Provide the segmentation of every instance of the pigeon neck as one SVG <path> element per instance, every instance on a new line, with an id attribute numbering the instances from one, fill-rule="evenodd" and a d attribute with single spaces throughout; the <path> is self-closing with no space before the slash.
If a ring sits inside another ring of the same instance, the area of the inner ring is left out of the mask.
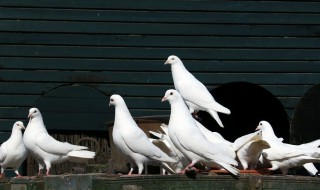
<path id="1" fill-rule="evenodd" d="M 180 99 L 175 100 L 177 101 L 171 102 L 171 114 L 170 118 L 172 118 L 172 116 L 177 114 L 180 115 L 184 115 L 182 116 L 186 118 L 191 115 L 190 114 L 190 113 L 187 106 L 182 99 L 183 98 L 178 98 Z"/>
<path id="2" fill-rule="evenodd" d="M 184 65 L 182 63 L 180 64 L 175 64 L 171 65 L 172 74 L 175 73 L 174 75 L 177 76 L 178 72 L 179 74 L 184 73 L 182 71 L 188 72 Z"/>
<path id="3" fill-rule="evenodd" d="M 275 134 L 272 128 L 271 128 L 267 130 L 266 130 L 262 133 L 264 141 L 265 140 L 273 140 L 278 141 L 278 138 Z"/>
<path id="4" fill-rule="evenodd" d="M 126 105 L 124 104 L 125 105 L 117 106 L 116 105 L 115 114 L 115 119 L 119 118 L 121 121 L 121 118 L 126 117 L 126 118 L 130 118 L 132 117 Z"/>
<path id="5" fill-rule="evenodd" d="M 14 128 L 13 128 L 10 138 L 11 139 L 15 139 L 11 142 L 14 143 L 20 144 L 22 140 L 22 131 L 20 129 Z"/>

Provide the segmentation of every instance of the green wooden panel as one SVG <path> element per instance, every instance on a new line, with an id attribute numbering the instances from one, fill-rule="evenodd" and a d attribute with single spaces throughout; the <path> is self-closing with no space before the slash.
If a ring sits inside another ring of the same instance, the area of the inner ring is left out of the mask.
<path id="1" fill-rule="evenodd" d="M 0 69 L 37 70 L 57 70 L 80 71 L 166 71 L 170 71 L 170 65 L 164 65 L 165 61 L 170 54 L 166 54 L 162 59 L 101 59 L 79 58 L 55 58 L 21 57 L 0 57 Z M 218 72 L 233 72 L 237 73 L 266 72 L 274 72 L 278 73 L 287 72 L 305 72 L 307 73 L 320 72 L 320 61 L 294 61 L 296 60 L 288 61 L 266 61 L 262 60 L 256 61 L 249 61 L 237 60 L 233 61 L 213 60 L 193 60 L 187 59 L 183 56 L 178 55 L 182 60 L 186 68 L 191 72 L 205 72 L 210 71 L 211 73 Z"/>
<path id="2" fill-rule="evenodd" d="M 26 117 L 22 118 L 14 118 L 0 119 L 0 126 L 1 124 L 0 132 L 7 133 L 5 132 L 10 132 L 10 135 L 12 130 L 13 124 L 17 121 L 21 121 L 23 122 L 25 126 L 27 126 L 27 122 L 28 124 Z M 0 111 L 1 113 L 1 108 Z M 5 137 L 7 137 L 6 135 Z"/>
<path id="3" fill-rule="evenodd" d="M 9 138 L 11 134 L 10 132 L 0 132 L 0 144 L 9 139 Z"/>
<path id="4" fill-rule="evenodd" d="M 59 58 L 63 57 L 74 58 L 92 58 L 90 59 L 99 58 L 111 58 L 116 59 L 120 57 L 123 59 L 166 59 L 168 56 L 173 54 L 178 55 L 186 59 L 200 59 L 237 60 L 272 60 L 315 61 L 320 61 L 320 50 L 316 49 L 230 49 L 218 48 L 214 49 L 204 48 L 147 48 L 109 47 L 95 47 L 73 46 L 42 46 L 38 45 L 34 46 L 28 45 L 0 45 L 0 56 L 9 56 L 32 57 L 54 57 Z"/>
<path id="5" fill-rule="evenodd" d="M 57 86 L 59 86 L 63 84 L 61 83 L 46 83 L 30 82 L 32 83 L 26 82 L 19 82 L 21 83 L 13 82 L 0 82 L 0 94 L 12 94 L 23 95 L 27 94 L 36 95 L 40 95 L 53 88 Z"/>
<path id="6" fill-rule="evenodd" d="M 41 8 L 43 9 L 35 8 L 5 8 L 1 8 L 0 17 L 4 19 L 20 19 L 22 18 L 32 20 L 51 20 L 74 21 L 95 21 L 106 22 L 110 21 L 125 22 L 161 23 L 205 23 L 240 24 L 305 24 L 320 24 L 320 14 L 313 14 L 308 12 L 308 14 L 284 13 L 273 13 L 259 12 L 249 13 L 229 12 L 225 12 L 183 11 L 148 11 L 126 10 L 105 10 L 61 9 Z"/>
<path id="7" fill-rule="evenodd" d="M 0 105 L 1 107 L 6 106 L 17 106 L 15 105 L 24 106 L 29 106 L 33 104 L 39 97 L 39 95 L 4 95 L 0 94 Z"/>
<path id="8" fill-rule="evenodd" d="M 47 45 L 76 45 L 93 46 L 138 47 L 172 47 L 174 48 L 179 47 L 202 48 L 277 48 L 291 48 L 295 49 L 310 48 L 320 48 L 320 38 L 296 37 L 251 37 L 213 36 L 168 36 L 156 35 L 158 36 L 150 35 L 138 35 L 134 36 L 130 35 L 118 35 L 102 34 L 98 35 L 92 34 L 80 34 L 36 33 L 22 33 L 0 32 L 0 42 L 4 44 Z"/>
<path id="9" fill-rule="evenodd" d="M 5 125 L 1 125 L 1 128 L 5 126 L 6 126 L 7 129 L 9 125 L 10 130 L 15 122 L 19 120 L 23 121 L 27 119 L 28 113 L 31 106 L 25 107 L 22 106 L 18 103 L 11 107 L 0 107 L 0 118 L 3 119 L 7 118 L 8 119 L 13 120 L 11 119 L 16 119 L 16 121 L 10 121 L 13 123 L 9 123 Z"/>
<path id="10" fill-rule="evenodd" d="M 132 84 L 141 84 L 142 89 L 144 85 L 153 84 L 167 84 L 165 85 L 173 84 L 172 77 L 170 72 L 115 72 L 111 71 L 99 72 L 82 72 L 60 71 L 59 72 L 53 71 L 12 71 L 0 70 L 0 81 L 21 82 L 27 81 L 42 82 L 55 82 L 62 83 L 60 82 L 71 83 L 93 83 Z M 308 85 L 317 84 L 320 80 L 320 73 L 192 73 L 201 81 L 206 85 L 213 85 L 239 81 L 256 83 L 257 84 L 272 85 L 270 84 L 285 85 L 291 84 L 300 85 Z"/>
<path id="11" fill-rule="evenodd" d="M 86 131 L 88 130 L 107 131 L 106 122 L 114 120 L 114 113 L 107 114 L 91 113 L 69 113 L 47 112 L 42 112 L 42 113 L 46 127 L 50 130 L 82 130 Z M 147 116 L 162 115 L 169 115 L 171 112 L 164 110 L 130 110 L 133 117 Z"/>
<path id="12" fill-rule="evenodd" d="M 188 0 L 180 1 L 165 0 L 161 1 L 156 1 L 140 0 L 133 3 L 129 0 L 114 1 L 111 3 L 101 0 L 93 0 L 89 2 L 84 0 L 70 1 L 58 0 L 53 2 L 49 0 L 27 0 L 23 1 L 15 0 L 3 0 L 0 2 L 0 6 L 7 7 L 19 7 L 62 8 L 75 8 L 98 9 L 122 9 L 145 10 L 180 10 L 184 11 L 188 10 L 192 11 L 196 10 L 207 11 L 224 11 L 228 12 L 232 11 L 241 12 L 311 12 L 320 12 L 319 3 L 311 1 L 309 2 L 305 1 L 301 2 L 272 1 L 192 1 Z"/>
<path id="13" fill-rule="evenodd" d="M 140 84 L 86 84 L 100 90 L 107 95 L 117 93 L 126 96 L 139 96 L 150 97 L 159 96 L 165 92 L 168 89 L 174 88 L 173 84 L 163 85 L 144 85 L 142 89 Z M 16 94 L 21 95 L 28 94 L 41 95 L 56 87 L 63 85 L 63 83 L 41 83 L 27 82 L 23 83 L 9 82 L 0 82 L 0 94 Z M 288 97 L 297 96 L 301 96 L 313 85 L 260 85 L 269 91 L 276 96 L 290 96 Z M 207 85 L 206 87 L 210 90 L 216 88 L 221 85 Z M 64 95 L 67 96 L 67 94 Z"/>
<path id="14" fill-rule="evenodd" d="M 211 35 L 228 36 L 264 36 L 273 37 L 277 36 L 296 37 L 306 36 L 311 37 L 317 37 L 320 30 L 320 25 L 270 25 L 256 25 L 252 24 L 248 25 L 232 24 L 227 25 L 225 24 L 195 24 L 165 23 L 128 23 L 106 22 L 93 22 L 59 21 L 44 21 L 22 20 L 1 20 L 0 25 L 0 31 L 9 32 L 41 32 L 64 33 L 79 33 L 102 34 L 112 34 L 147 35 L 153 34 L 168 35 L 206 35 L 213 36 Z"/>

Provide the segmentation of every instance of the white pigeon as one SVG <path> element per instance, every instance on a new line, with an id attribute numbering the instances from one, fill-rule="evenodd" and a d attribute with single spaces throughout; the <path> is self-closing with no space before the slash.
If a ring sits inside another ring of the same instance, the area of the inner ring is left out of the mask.
<path id="1" fill-rule="evenodd" d="M 320 162 L 320 152 L 317 148 L 303 147 L 297 145 L 293 145 L 281 142 L 274 133 L 271 124 L 266 121 L 261 121 L 257 127 L 257 130 L 261 130 L 263 140 L 265 140 L 269 143 L 270 147 L 269 149 L 264 149 L 262 155 L 264 160 L 268 161 L 272 167 L 268 170 L 275 170 L 280 169 L 283 175 L 285 175 L 288 173 L 288 169 L 295 167 L 300 167 L 307 163 L 314 162 Z"/>
<path id="2" fill-rule="evenodd" d="M 162 101 L 169 101 L 171 108 L 170 121 L 169 119 L 168 130 L 169 136 L 175 147 L 188 158 L 191 163 L 181 172 L 184 173 L 184 171 L 198 162 L 203 162 L 210 165 L 213 164 L 223 168 L 227 170 L 234 175 L 239 175 L 239 170 L 233 166 L 238 166 L 237 162 L 234 158 L 230 157 L 228 150 L 225 149 L 225 145 L 221 143 L 210 143 L 196 125 L 194 118 L 191 115 L 179 92 L 176 90 L 171 89 L 166 91 L 165 95 L 162 99 Z"/>
<path id="3" fill-rule="evenodd" d="M 25 129 L 24 124 L 20 121 L 16 121 L 13 126 L 11 135 L 9 139 L 7 141 L 3 142 L 0 148 L 0 159 L 1 173 L 1 177 L 5 176 L 4 175 L 4 170 L 7 168 L 13 168 L 14 172 L 16 173 L 18 177 L 22 177 L 19 173 L 18 169 L 26 158 L 27 158 L 28 152 L 22 140 L 23 136 L 22 131 L 23 130 Z"/>
<path id="4" fill-rule="evenodd" d="M 303 165 L 303 166 L 311 176 L 320 176 L 320 174 L 318 170 L 314 165 L 313 163 L 307 163 Z M 320 145 L 320 139 L 318 139 L 311 142 L 298 145 L 304 147 L 318 148 Z"/>
<path id="5" fill-rule="evenodd" d="M 238 159 L 241 164 L 241 165 L 244 170 L 249 169 L 256 169 L 258 162 L 259 164 L 259 159 L 262 154 L 263 150 L 266 149 L 270 148 L 270 147 L 269 143 L 262 139 L 261 134 L 262 133 L 252 133 L 244 136 L 242 136 L 250 140 L 237 150 L 236 154 Z"/>
<path id="6" fill-rule="evenodd" d="M 23 137 L 23 141 L 25 145 L 29 151 L 36 160 L 39 166 L 39 170 L 38 174 L 40 174 L 42 169 L 46 168 L 46 175 L 48 175 L 52 164 L 61 163 L 65 161 L 78 162 L 84 162 L 88 159 L 93 159 L 95 155 L 95 152 L 89 151 L 87 147 L 83 146 L 74 145 L 67 142 L 62 142 L 58 141 L 49 135 L 44 124 L 42 116 L 40 112 L 37 108 L 30 108 L 28 117 L 30 118 Z"/>
<path id="7" fill-rule="evenodd" d="M 170 139 L 167 132 L 168 131 L 167 126 L 168 125 L 163 124 L 160 126 L 163 131 L 164 131 L 164 134 L 160 132 L 150 131 L 148 132 L 151 134 L 159 138 L 157 139 L 152 139 L 152 142 L 167 154 L 174 159 L 178 161 L 175 163 L 168 163 L 168 165 L 174 173 L 181 173 L 184 168 L 189 164 L 187 159 L 174 145 Z"/>
<path id="8" fill-rule="evenodd" d="M 270 147 L 266 141 L 262 140 L 261 133 L 262 132 L 258 131 L 242 136 L 238 138 L 232 143 L 222 137 L 219 133 L 215 132 L 213 132 L 209 130 L 196 120 L 195 121 L 197 126 L 210 142 L 215 143 L 221 143 L 226 144 L 225 148 L 229 151 L 230 156 L 231 156 L 238 159 L 243 169 L 254 169 L 259 161 L 259 158 L 263 150 Z"/>
<path id="9" fill-rule="evenodd" d="M 185 67 L 182 62 L 177 56 L 172 55 L 168 57 L 168 58 L 165 64 L 170 64 L 171 66 L 172 75 L 175 88 L 181 95 L 185 101 L 188 106 L 191 113 L 196 114 L 200 110 L 206 111 L 215 119 L 219 126 L 224 127 L 219 117 L 217 112 L 227 114 L 231 113 L 229 109 L 223 106 L 217 102 L 215 100 L 206 87 L 189 72 Z"/>
<path id="10" fill-rule="evenodd" d="M 124 100 L 120 95 L 115 94 L 110 97 L 109 105 L 115 106 L 115 117 L 112 135 L 114 142 L 116 146 L 128 159 L 131 165 L 131 168 L 128 175 L 131 175 L 135 165 L 138 166 L 138 174 L 140 175 L 144 168 L 144 163 L 151 161 L 170 162 L 177 162 L 172 158 L 171 158 L 162 151 L 157 147 L 149 140 L 147 135 L 140 129 L 132 117 L 128 109 Z"/>

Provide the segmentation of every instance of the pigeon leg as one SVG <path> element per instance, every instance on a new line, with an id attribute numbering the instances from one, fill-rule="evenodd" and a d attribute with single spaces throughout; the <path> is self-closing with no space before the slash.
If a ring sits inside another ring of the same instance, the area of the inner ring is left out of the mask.
<path id="1" fill-rule="evenodd" d="M 46 173 L 47 177 L 49 174 L 49 172 L 51 168 L 51 163 L 49 161 L 45 161 L 46 169 L 47 170 Z"/>
<path id="2" fill-rule="evenodd" d="M 137 164 L 138 168 L 138 174 L 141 175 L 143 171 L 144 168 L 143 163 L 139 163 Z"/>
<path id="3" fill-rule="evenodd" d="M 128 175 L 132 175 L 133 169 L 133 167 L 131 167 L 129 172 Z"/>
<path id="4" fill-rule="evenodd" d="M 14 172 L 18 175 L 15 177 L 20 178 L 22 177 L 19 172 L 18 169 L 15 169 Z"/>

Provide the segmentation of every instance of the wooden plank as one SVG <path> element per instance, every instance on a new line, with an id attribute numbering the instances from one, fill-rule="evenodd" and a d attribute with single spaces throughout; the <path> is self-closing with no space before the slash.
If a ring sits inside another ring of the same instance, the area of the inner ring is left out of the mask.
<path id="1" fill-rule="evenodd" d="M 44 58 L 48 57 L 64 58 L 90 58 L 105 59 L 103 58 L 114 59 L 120 58 L 127 59 L 163 59 L 168 57 L 168 55 L 175 54 L 185 58 L 186 59 L 200 59 L 231 60 L 273 60 L 279 60 L 286 61 L 290 60 L 295 61 L 320 61 L 320 49 L 236 49 L 218 48 L 214 49 L 206 48 L 136 48 L 119 47 L 117 48 L 105 47 L 95 47 L 73 46 L 44 46 L 36 45 L 38 46 L 22 45 L 0 45 L 0 56 L 39 57 Z"/>
<path id="2" fill-rule="evenodd" d="M 9 139 L 9 138 L 11 134 L 10 132 L 0 132 L 0 144 Z"/>
<path id="3" fill-rule="evenodd" d="M 81 72 L 63 71 L 55 72 L 57 71 L 12 71 L 0 70 L 0 81 L 13 82 L 26 82 L 24 81 L 33 82 L 41 82 L 74 83 L 90 83 L 94 84 L 98 83 L 129 84 L 142 84 L 146 85 L 153 84 L 167 84 L 165 85 L 173 84 L 172 77 L 170 72 L 107 72 L 109 71 L 101 72 L 89 72 L 85 73 Z M 251 82 L 256 84 L 265 85 L 277 84 L 278 85 L 311 85 L 319 83 L 320 79 L 320 73 L 193 73 L 197 79 L 206 85 L 213 85 L 222 84 L 230 82 Z"/>
<path id="4" fill-rule="evenodd" d="M 188 0 L 180 1 L 171 1 L 169 0 L 157 1 L 139 0 L 134 3 L 128 0 L 124 0 L 116 1 L 112 3 L 108 3 L 104 1 L 100 0 L 93 0 L 89 2 L 84 0 L 70 1 L 56 0 L 58 1 L 53 2 L 49 0 L 27 0 L 23 1 L 13 0 L 4 0 L 0 2 L 0 6 L 5 7 L 29 7 L 52 8 L 74 8 L 97 9 L 114 9 L 145 10 L 179 10 L 183 11 L 188 10 L 192 11 L 196 10 L 207 11 L 224 11 L 228 12 L 232 11 L 239 12 L 320 12 L 319 3 L 314 1 L 292 2 L 270 1 L 192 1 Z"/>
<path id="5" fill-rule="evenodd" d="M 71 9 L 31 8 L 9 8 L 3 7 L 0 12 L 0 17 L 4 19 L 13 20 L 22 18 L 30 20 L 50 20 L 73 21 L 92 21 L 109 22 L 109 21 L 126 22 L 161 23 L 207 23 L 214 24 L 218 23 L 225 24 L 300 24 L 320 24 L 320 14 L 313 14 L 308 12 L 307 14 L 285 13 L 276 13 L 256 12 L 252 13 L 232 12 L 219 12 L 187 11 L 169 11 L 165 10 L 161 11 L 149 11 L 127 10 L 105 10 Z"/>
<path id="6" fill-rule="evenodd" d="M 168 54 L 160 59 L 104 59 L 76 58 L 49 58 L 27 57 L 0 57 L 0 68 L 13 70 L 15 69 L 22 70 L 56 70 L 63 71 L 61 70 L 74 71 L 149 71 L 163 71 L 170 72 L 170 65 L 164 65 L 165 61 L 170 54 Z M 288 61 L 269 61 L 261 60 L 257 61 L 243 60 L 192 60 L 179 55 L 185 66 L 190 72 L 205 72 L 209 71 L 214 73 L 219 72 L 249 73 L 254 72 L 269 72 L 284 73 L 288 72 L 292 73 L 299 72 L 297 73 L 304 72 L 309 73 L 316 72 L 320 72 L 320 61 L 294 61 L 296 60 Z"/>
<path id="7" fill-rule="evenodd" d="M 106 22 L 95 22 L 49 21 L 19 20 L 1 20 L 0 25 L 0 31 L 5 32 L 28 32 L 73 33 L 106 34 L 115 34 L 138 35 L 178 35 L 217 36 L 261 36 L 274 37 L 278 36 L 295 37 L 301 37 L 305 36 L 310 37 L 317 37 L 320 29 L 320 25 L 270 25 L 272 24 L 264 25 L 257 25 L 253 24 L 247 25 L 231 24 L 227 25 L 223 24 L 191 24 L 169 23 L 128 23 Z"/>
<path id="8" fill-rule="evenodd" d="M 175 47 L 206 48 L 280 48 L 291 48 L 295 49 L 310 48 L 320 48 L 320 38 L 298 37 L 252 37 L 206 36 L 163 36 L 159 35 L 155 36 L 151 35 L 138 35 L 134 36 L 130 35 L 110 35 L 102 34 L 98 35 L 90 34 L 73 34 L 41 33 L 22 33 L 0 32 L 0 43 L 4 44 L 23 45 L 73 45 L 96 46 L 128 47 L 170 47 L 177 48 Z"/>
<path id="9" fill-rule="evenodd" d="M 17 103 L 15 106 L 11 107 L 0 107 L 0 117 L 2 120 L 7 119 L 11 120 L 16 119 L 16 121 L 19 120 L 23 121 L 26 120 L 29 112 L 29 108 L 30 110 L 31 106 L 24 107 L 20 105 Z M 6 124 L 6 127 L 7 129 L 8 127 L 11 129 L 15 121 L 10 121 L 11 123 Z M 1 131 L 3 126 L 4 127 L 5 125 L 1 125 Z M 20 106 L 17 106 L 18 105 Z"/>
<path id="10" fill-rule="evenodd" d="M 0 105 L 1 107 L 8 106 L 17 106 L 15 105 L 24 106 L 29 106 L 33 104 L 39 97 L 38 95 L 4 95 L 0 94 Z"/>
<path id="11" fill-rule="evenodd" d="M 174 88 L 173 84 L 163 85 L 145 85 L 142 89 L 140 84 L 96 84 L 92 85 L 88 84 L 82 84 L 87 85 L 100 90 L 106 94 L 106 95 L 110 95 L 116 93 L 126 96 L 141 96 L 148 97 L 161 96 L 165 91 L 169 89 Z M 41 83 L 27 82 L 23 83 L 11 82 L 0 82 L 0 94 L 13 94 L 22 95 L 27 94 L 42 95 L 52 89 L 63 85 L 63 83 Z M 260 85 L 270 91 L 273 95 L 278 96 L 301 96 L 313 85 L 276 85 Z M 207 85 L 206 87 L 210 90 L 213 90 L 221 85 Z"/>
<path id="12" fill-rule="evenodd" d="M 107 131 L 106 122 L 114 120 L 114 114 L 85 113 L 68 113 L 46 112 L 42 112 L 42 113 L 47 129 L 52 130 L 82 130 L 86 131 L 91 130 L 103 131 Z M 169 111 L 165 110 L 130 110 L 132 115 L 132 116 L 136 117 L 141 116 L 164 115 L 170 115 Z"/>
<path id="13" fill-rule="evenodd" d="M 24 118 L 12 118 L 14 119 L 9 118 L 7 119 L 0 119 L 1 130 L 0 131 L 3 132 L 9 132 L 11 133 L 13 125 L 16 121 L 22 121 L 26 127 L 27 125 L 27 120 Z"/>

